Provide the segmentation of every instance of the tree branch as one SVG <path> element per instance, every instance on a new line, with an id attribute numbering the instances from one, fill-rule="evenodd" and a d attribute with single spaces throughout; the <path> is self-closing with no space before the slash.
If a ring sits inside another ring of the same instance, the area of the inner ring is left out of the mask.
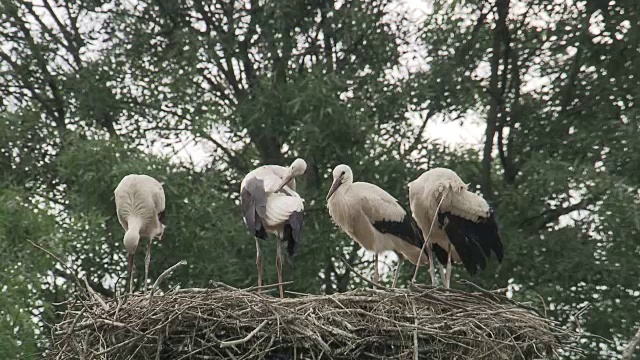
<path id="1" fill-rule="evenodd" d="M 586 210 L 585 208 L 591 204 L 591 200 L 585 198 L 575 204 L 564 207 L 560 207 L 551 209 L 547 209 L 543 211 L 538 215 L 531 217 L 527 218 L 520 222 L 521 226 L 529 226 L 535 224 L 535 229 L 542 229 L 550 223 L 557 221 L 561 216 L 566 215 L 574 211 L 582 210 Z"/>
<path id="2" fill-rule="evenodd" d="M 631 339 L 623 351 L 622 355 L 621 360 L 631 360 L 632 357 L 635 350 L 640 344 L 640 328 L 638 328 L 638 330 L 634 337 Z"/>
<path id="3" fill-rule="evenodd" d="M 504 32 L 507 31 L 506 19 L 508 15 L 510 0 L 500 0 L 496 3 L 497 17 L 496 28 L 494 31 L 492 42 L 492 54 L 490 62 L 491 72 L 489 83 L 489 109 L 486 122 L 485 139 L 482 162 L 482 189 L 484 194 L 490 201 L 494 199 L 491 181 L 491 173 L 493 142 L 497 128 L 499 115 L 503 106 L 503 101 L 502 97 L 499 93 L 500 89 L 499 66 L 503 55 L 501 49 L 505 39 Z"/>
<path id="4" fill-rule="evenodd" d="M 423 121 L 410 146 L 406 149 L 405 153 L 409 156 L 418 147 L 419 143 L 422 139 L 422 135 L 425 129 L 428 122 L 435 114 L 435 110 L 432 108 L 428 110 L 428 112 L 423 117 Z"/>

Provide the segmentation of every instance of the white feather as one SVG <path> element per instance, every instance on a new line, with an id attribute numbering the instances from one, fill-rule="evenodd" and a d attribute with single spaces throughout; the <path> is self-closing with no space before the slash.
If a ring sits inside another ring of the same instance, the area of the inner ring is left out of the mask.
<path id="1" fill-rule="evenodd" d="M 482 218 L 489 216 L 490 208 L 487 202 L 480 196 L 467 190 L 468 185 L 452 170 L 444 168 L 434 168 L 424 173 L 415 180 L 409 183 L 409 194 L 411 211 L 414 218 L 422 230 L 425 237 L 431 231 L 431 241 L 439 245 L 446 250 L 452 244 L 445 232 L 436 224 L 430 229 L 439 203 L 445 193 L 446 195 L 440 206 L 440 212 L 449 212 L 453 214 L 475 222 Z M 457 262 L 461 261 L 456 249 L 452 248 L 452 259 Z"/>
<path id="2" fill-rule="evenodd" d="M 154 237 L 162 232 L 162 225 L 158 219 L 158 213 L 162 212 L 165 208 L 165 195 L 161 184 L 151 176 L 132 174 L 124 177 L 114 191 L 116 207 L 119 221 L 126 231 L 128 228 L 128 222 L 130 218 L 134 217 L 140 221 L 140 236 Z"/>
<path id="3" fill-rule="evenodd" d="M 256 178 L 262 180 L 264 187 L 266 198 L 266 213 L 264 221 L 268 232 L 279 233 L 282 227 L 289 218 L 295 212 L 302 212 L 304 209 L 304 201 L 295 190 L 296 186 L 295 179 L 292 178 L 282 190 L 282 192 L 276 192 L 288 173 L 288 168 L 276 165 L 265 165 L 255 169 L 246 175 L 241 184 L 241 192 L 249 179 Z"/>

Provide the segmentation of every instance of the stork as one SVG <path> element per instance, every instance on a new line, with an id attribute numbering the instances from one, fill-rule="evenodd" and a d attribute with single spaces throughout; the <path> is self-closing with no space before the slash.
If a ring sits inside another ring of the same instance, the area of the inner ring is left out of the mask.
<path id="1" fill-rule="evenodd" d="M 373 282 L 377 284 L 379 280 L 378 261 L 379 252 L 394 251 L 399 257 L 398 265 L 394 276 L 393 287 L 396 286 L 399 269 L 402 261 L 406 258 L 414 264 L 425 264 L 429 260 L 424 256 L 420 256 L 423 244 L 423 239 L 417 226 L 413 220 L 394 197 L 376 185 L 364 182 L 353 182 L 353 173 L 349 166 L 342 164 L 333 169 L 333 182 L 326 198 L 329 212 L 334 222 L 354 240 L 367 250 L 374 252 L 374 258 L 375 264 Z M 435 247 L 441 260 L 445 249 Z"/>
<path id="2" fill-rule="evenodd" d="M 307 167 L 305 160 L 297 158 L 289 167 L 273 165 L 264 165 L 248 173 L 243 180 L 240 187 L 241 203 L 244 221 L 250 232 L 255 237 L 257 254 L 256 259 L 256 264 L 258 272 L 258 291 L 261 292 L 262 280 L 262 266 L 260 246 L 260 240 L 267 240 L 267 233 L 274 233 L 278 236 L 276 264 L 278 275 L 280 297 L 283 297 L 282 277 L 281 242 L 287 241 L 287 251 L 290 256 L 294 255 L 295 250 L 301 239 L 301 233 L 303 222 L 304 201 L 296 191 L 295 177 L 303 174 Z"/>
<path id="3" fill-rule="evenodd" d="M 429 246 L 438 245 L 446 250 L 448 257 L 446 262 L 447 268 L 444 286 L 450 288 L 451 262 L 462 262 L 470 275 L 475 275 L 479 269 L 485 270 L 486 266 L 486 260 L 493 251 L 500 263 L 503 257 L 503 246 L 498 230 L 493 211 L 489 205 L 481 196 L 469 191 L 468 187 L 454 171 L 444 168 L 434 168 L 424 173 L 415 180 L 409 183 L 410 206 L 413 216 L 426 238 L 427 253 L 431 261 L 432 255 Z M 430 266 L 431 281 L 435 284 L 434 266 Z"/>
<path id="4" fill-rule="evenodd" d="M 154 238 L 161 238 L 165 228 L 165 196 L 162 184 L 155 179 L 147 175 L 130 174 L 124 177 L 114 191 L 117 214 L 120 223 L 125 231 L 123 241 L 128 254 L 128 264 L 130 279 L 130 292 L 132 292 L 134 257 L 141 237 L 149 238 L 145 259 L 145 266 L 144 289 L 147 285 L 151 243 Z"/>

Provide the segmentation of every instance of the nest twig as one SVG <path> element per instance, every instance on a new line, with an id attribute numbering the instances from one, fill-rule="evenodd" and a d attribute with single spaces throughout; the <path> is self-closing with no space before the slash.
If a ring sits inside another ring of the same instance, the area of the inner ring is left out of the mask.
<path id="1" fill-rule="evenodd" d="M 391 291 L 364 289 L 328 296 L 309 295 L 282 299 L 257 294 L 252 290 L 239 290 L 223 284 L 216 284 L 212 289 L 181 289 L 155 295 L 150 307 L 150 296 L 143 294 L 132 294 L 122 298 L 107 300 L 106 306 L 91 298 L 70 306 L 63 321 L 54 326 L 51 347 L 47 354 L 47 359 L 354 359 L 527 359 L 556 358 L 561 345 L 566 353 L 574 336 L 553 322 L 495 292 L 470 293 L 422 286 Z"/>

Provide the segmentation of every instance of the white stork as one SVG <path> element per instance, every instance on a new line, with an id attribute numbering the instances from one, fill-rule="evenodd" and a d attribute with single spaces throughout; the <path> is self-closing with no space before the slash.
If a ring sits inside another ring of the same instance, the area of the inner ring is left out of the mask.
<path id="1" fill-rule="evenodd" d="M 500 263 L 503 257 L 503 247 L 493 212 L 488 203 L 480 196 L 467 190 L 467 186 L 454 171 L 444 168 L 435 168 L 426 172 L 409 184 L 410 205 L 413 216 L 427 239 L 427 250 L 430 245 L 438 245 L 446 250 L 448 254 L 445 287 L 450 287 L 451 265 L 451 260 L 462 263 L 472 277 L 480 269 L 484 270 L 486 266 L 486 260 L 493 251 Z M 430 266 L 431 280 L 435 283 L 435 274 L 432 266 Z M 427 255 L 432 259 L 432 255 L 429 250 Z M 440 260 L 440 254 L 436 254 Z"/>
<path id="2" fill-rule="evenodd" d="M 147 237 L 149 240 L 146 252 L 144 286 L 146 290 L 150 260 L 150 251 L 151 243 L 154 238 L 161 238 L 164 232 L 165 204 L 165 196 L 162 184 L 152 177 L 145 175 L 129 174 L 122 179 L 114 192 L 118 219 L 125 232 L 123 241 L 128 254 L 128 264 L 130 276 L 130 293 L 132 290 L 134 257 L 141 237 Z"/>
<path id="3" fill-rule="evenodd" d="M 262 267 L 260 247 L 260 239 L 267 240 L 267 233 L 273 233 L 278 236 L 276 265 L 277 267 L 280 297 L 283 297 L 282 277 L 281 242 L 287 241 L 287 252 L 291 257 L 294 253 L 296 248 L 301 239 L 301 233 L 303 222 L 304 201 L 296 191 L 295 177 L 303 174 L 306 169 L 306 162 L 302 159 L 296 159 L 289 168 L 275 165 L 264 165 L 250 172 L 242 181 L 240 190 L 243 219 L 249 230 L 255 237 L 257 254 L 256 263 L 258 274 L 258 291 L 261 292 L 262 280 Z"/>
<path id="4" fill-rule="evenodd" d="M 393 285 L 395 288 L 401 262 L 405 258 L 409 259 L 413 264 L 426 264 L 429 259 L 425 256 L 421 256 L 423 240 L 419 230 L 413 220 L 394 197 L 376 185 L 364 182 L 353 182 L 353 173 L 349 166 L 343 164 L 337 166 L 333 171 L 333 182 L 327 197 L 328 210 L 334 222 L 354 240 L 367 250 L 374 252 L 375 265 L 373 282 L 377 283 L 379 279 L 378 264 L 378 254 L 387 251 L 394 251 L 400 257 L 394 278 Z M 436 251 L 444 251 L 438 247 Z"/>

